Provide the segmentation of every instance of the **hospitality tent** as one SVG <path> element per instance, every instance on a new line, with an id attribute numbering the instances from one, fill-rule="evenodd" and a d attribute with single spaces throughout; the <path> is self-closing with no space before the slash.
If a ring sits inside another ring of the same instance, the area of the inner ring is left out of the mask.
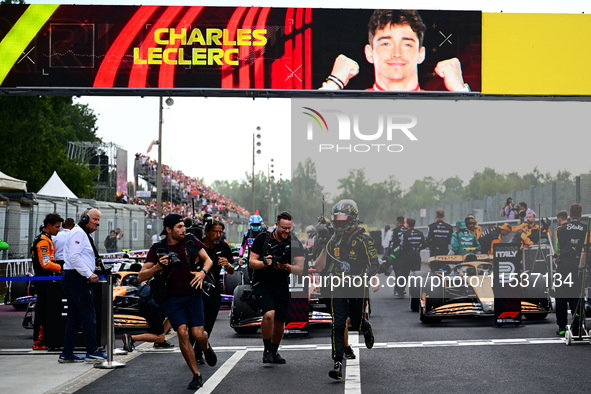
<path id="1" fill-rule="evenodd" d="M 37 193 L 39 195 L 58 197 L 73 198 L 78 198 L 67 186 L 60 178 L 56 171 L 54 171 L 51 177 L 46 183 Z"/>
<path id="2" fill-rule="evenodd" d="M 16 190 L 27 191 L 26 181 L 17 179 L 0 172 L 0 190 Z"/>

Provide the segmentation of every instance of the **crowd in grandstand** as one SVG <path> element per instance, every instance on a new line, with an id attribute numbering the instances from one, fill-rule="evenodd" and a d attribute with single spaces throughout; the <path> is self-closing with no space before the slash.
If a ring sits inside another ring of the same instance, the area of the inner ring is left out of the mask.
<path id="1" fill-rule="evenodd" d="M 227 222 L 231 222 L 230 213 L 241 216 L 248 216 L 250 212 L 229 199 L 206 186 L 198 179 L 185 175 L 182 171 L 174 170 L 166 165 L 162 165 L 162 186 L 169 194 L 169 201 L 163 201 L 162 212 L 158 213 L 156 207 L 156 201 L 147 202 L 137 196 L 131 198 L 125 193 L 117 197 L 116 202 L 121 203 L 139 205 L 145 205 L 147 216 L 153 218 L 163 218 L 172 213 L 178 214 L 184 217 L 193 216 L 201 216 L 207 213 L 217 218 L 222 218 Z M 149 156 L 137 152 L 135 156 L 137 173 L 154 185 L 157 181 L 157 168 L 158 164 L 156 160 L 151 160 Z"/>

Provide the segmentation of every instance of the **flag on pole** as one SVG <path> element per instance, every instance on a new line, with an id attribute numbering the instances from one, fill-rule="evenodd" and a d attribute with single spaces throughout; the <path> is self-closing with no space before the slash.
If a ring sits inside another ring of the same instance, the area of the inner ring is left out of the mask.
<path id="1" fill-rule="evenodd" d="M 147 153 L 149 153 L 153 147 L 153 145 L 157 143 L 157 140 L 153 140 L 150 144 L 147 150 Z"/>

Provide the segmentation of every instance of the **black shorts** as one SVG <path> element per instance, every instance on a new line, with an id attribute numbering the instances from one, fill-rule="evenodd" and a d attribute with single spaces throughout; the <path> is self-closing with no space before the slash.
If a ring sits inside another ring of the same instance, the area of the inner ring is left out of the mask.
<path id="1" fill-rule="evenodd" d="M 150 304 L 140 303 L 139 306 L 139 311 L 142 317 L 144 317 L 149 327 L 147 331 L 152 334 L 159 335 L 164 334 L 164 328 L 163 324 L 164 318 L 163 314 L 160 309 L 160 308 Z"/>
<path id="2" fill-rule="evenodd" d="M 259 306 L 261 309 L 263 314 L 274 309 L 275 315 L 274 319 L 276 320 L 285 322 L 287 320 L 290 295 L 288 283 L 283 286 L 270 286 L 263 283 L 259 283 L 254 286 L 255 294 L 257 298 Z"/>

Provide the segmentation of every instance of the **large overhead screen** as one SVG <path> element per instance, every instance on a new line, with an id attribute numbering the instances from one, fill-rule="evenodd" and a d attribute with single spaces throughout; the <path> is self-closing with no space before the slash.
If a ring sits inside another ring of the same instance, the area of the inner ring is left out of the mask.
<path id="1" fill-rule="evenodd" d="M 342 54 L 358 64 L 360 72 L 346 83 L 345 90 L 364 91 L 380 85 L 376 80 L 378 72 L 385 70 L 388 59 L 376 59 L 378 47 L 372 47 L 368 54 L 368 24 L 375 10 L 245 7 L 18 5 L 0 5 L 0 92 L 26 93 L 28 89 L 66 89 L 73 92 L 109 94 L 109 89 L 124 89 L 116 94 L 124 94 L 128 89 L 143 90 L 146 94 L 155 89 L 221 92 L 225 94 L 252 89 L 272 91 L 279 95 L 294 96 L 293 90 L 310 91 L 318 89 L 332 72 L 337 56 Z M 405 57 L 399 47 L 399 62 L 390 63 L 391 68 L 414 67 L 419 82 L 413 88 L 380 86 L 386 90 L 414 90 L 442 92 L 448 90 L 470 91 L 494 95 L 552 95 L 579 96 L 591 94 L 591 79 L 584 77 L 591 67 L 591 16 L 582 14 L 517 14 L 418 10 L 426 29 L 423 43 L 424 49 L 419 59 Z M 462 90 L 449 78 L 441 78 L 446 69 L 437 65 L 455 58 L 459 60 L 452 67 L 461 76 Z"/>
<path id="2" fill-rule="evenodd" d="M 337 55 L 343 54 L 359 65 L 359 73 L 347 83 L 346 90 L 366 90 L 376 86 L 375 75 L 379 63 L 387 63 L 387 59 L 377 59 L 377 51 L 385 45 L 383 41 L 368 50 L 368 23 L 375 10 L 243 7 L 135 6 L 1 5 L 0 10 L 0 88 L 72 88 L 92 92 L 92 88 L 175 89 L 216 89 L 317 90 L 332 72 Z M 418 11 L 426 29 L 419 59 L 406 58 L 411 39 L 395 48 L 397 63 L 391 67 L 418 69 L 418 84 L 407 90 L 447 91 L 443 78 L 435 71 L 439 62 L 457 57 L 464 83 L 474 92 L 481 91 L 481 44 L 482 14 L 478 12 L 454 11 Z"/>

